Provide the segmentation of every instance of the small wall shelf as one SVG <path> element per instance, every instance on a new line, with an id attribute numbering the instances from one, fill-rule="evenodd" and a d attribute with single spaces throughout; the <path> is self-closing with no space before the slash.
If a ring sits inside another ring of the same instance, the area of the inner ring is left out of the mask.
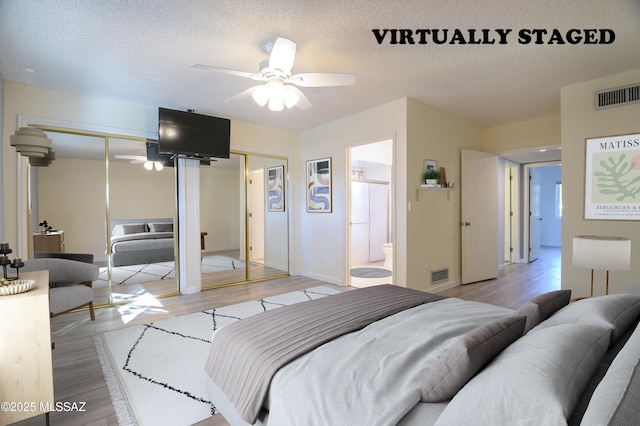
<path id="1" fill-rule="evenodd" d="M 442 191 L 447 192 L 447 199 L 449 199 L 449 195 L 451 191 L 460 191 L 461 189 L 462 188 L 455 187 L 451 188 L 447 187 L 436 187 L 428 185 L 423 184 L 416 189 L 416 202 L 419 202 L 419 195 L 421 191 L 421 190 L 436 191 Z"/>

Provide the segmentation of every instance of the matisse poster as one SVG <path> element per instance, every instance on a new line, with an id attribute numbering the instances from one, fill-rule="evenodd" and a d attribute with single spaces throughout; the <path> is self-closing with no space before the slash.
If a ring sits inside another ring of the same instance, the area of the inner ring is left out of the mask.
<path id="1" fill-rule="evenodd" d="M 586 139 L 585 188 L 585 219 L 616 220 L 640 220 L 640 134 L 625 135 Z"/>

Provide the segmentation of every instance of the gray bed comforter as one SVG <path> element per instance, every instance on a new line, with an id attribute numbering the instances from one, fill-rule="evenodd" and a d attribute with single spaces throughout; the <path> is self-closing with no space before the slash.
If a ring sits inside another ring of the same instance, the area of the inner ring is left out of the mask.
<path id="1" fill-rule="evenodd" d="M 223 328 L 215 334 L 205 369 L 207 374 L 235 406 L 241 417 L 250 424 L 255 422 L 262 408 L 272 377 L 283 365 L 337 337 L 360 329 L 378 320 L 418 305 L 442 299 L 441 296 L 389 285 L 385 285 L 346 292 L 330 297 L 293 305 L 256 315 Z"/>

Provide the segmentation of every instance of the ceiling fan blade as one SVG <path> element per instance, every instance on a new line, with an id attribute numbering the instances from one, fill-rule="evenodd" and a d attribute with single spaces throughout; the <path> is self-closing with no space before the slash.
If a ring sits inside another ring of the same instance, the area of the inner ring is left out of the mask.
<path id="1" fill-rule="evenodd" d="M 300 73 L 292 76 L 286 80 L 287 83 L 291 83 L 301 87 L 319 87 L 340 86 L 353 85 L 356 81 L 356 76 L 352 74 L 330 73 Z"/>
<path id="2" fill-rule="evenodd" d="M 296 45 L 293 41 L 280 37 L 275 40 L 269 59 L 269 68 L 274 69 L 278 69 L 286 74 L 290 73 L 295 59 L 296 49 Z"/>
<path id="3" fill-rule="evenodd" d="M 264 81 L 267 80 L 261 76 L 257 74 L 243 71 L 225 68 L 208 65 L 200 64 L 192 64 L 191 67 L 193 68 L 206 70 L 213 71 L 219 73 L 237 76 L 250 78 L 255 80 Z"/>
<path id="4" fill-rule="evenodd" d="M 265 86 L 263 85 L 257 85 L 243 91 L 237 94 L 226 100 L 226 102 L 235 102 L 243 100 L 249 97 L 253 94 L 253 92 L 259 88 Z"/>
<path id="5" fill-rule="evenodd" d="M 125 155 L 118 154 L 114 155 L 115 160 L 116 159 L 126 160 L 135 161 L 140 161 L 142 162 L 146 161 L 146 156 L 130 155 Z"/>
<path id="6" fill-rule="evenodd" d="M 287 85 L 287 90 L 291 90 L 292 91 L 297 95 L 299 99 L 296 105 L 299 109 L 305 110 L 310 109 L 312 105 L 308 98 L 304 94 L 301 90 L 296 87 L 291 85 Z"/>

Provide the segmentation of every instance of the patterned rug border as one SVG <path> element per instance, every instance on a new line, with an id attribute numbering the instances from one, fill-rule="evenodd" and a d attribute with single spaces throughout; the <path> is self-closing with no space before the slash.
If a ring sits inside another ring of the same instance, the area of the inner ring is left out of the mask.
<path id="1" fill-rule="evenodd" d="M 268 300 L 273 298 L 286 297 L 298 293 L 315 294 L 325 297 L 336 292 L 341 292 L 342 290 L 329 286 L 316 286 L 309 288 L 296 290 L 281 294 L 262 298 L 204 310 L 183 315 L 159 320 L 98 334 L 92 337 L 104 377 L 119 425 L 133 426 L 144 425 L 143 421 L 136 409 L 134 398 L 129 392 L 126 381 L 119 369 L 124 368 L 119 366 L 109 346 L 106 335 L 138 328 L 145 330 L 185 317 L 191 315 L 213 311 L 217 309 L 226 309 L 253 302 L 259 302 L 264 307 L 264 303 L 288 306 Z M 215 407 L 211 405 L 214 414 L 218 412 Z M 321 291 L 327 288 L 328 292 Z"/>

